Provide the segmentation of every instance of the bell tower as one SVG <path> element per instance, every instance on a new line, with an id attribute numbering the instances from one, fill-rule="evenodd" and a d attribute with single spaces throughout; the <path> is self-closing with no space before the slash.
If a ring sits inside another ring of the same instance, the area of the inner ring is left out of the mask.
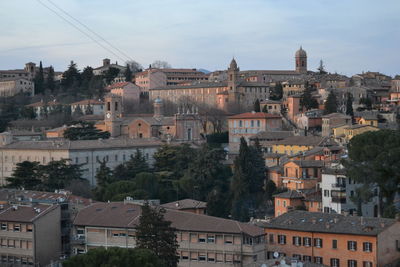
<path id="1" fill-rule="evenodd" d="M 121 135 L 122 119 L 122 100 L 120 96 L 113 94 L 110 94 L 106 95 L 104 100 L 105 108 L 104 107 L 105 113 L 104 112 L 105 116 L 104 122 L 105 121 L 106 130 L 110 132 L 111 137 L 116 137 Z"/>
<path id="2" fill-rule="evenodd" d="M 301 73 L 307 73 L 307 54 L 305 50 L 304 51 L 300 45 L 300 48 L 297 52 L 296 50 L 295 58 L 295 62 L 296 72 Z"/>
<path id="3" fill-rule="evenodd" d="M 240 68 L 238 67 L 235 59 L 233 58 L 231 62 L 227 72 L 228 76 L 228 80 L 227 84 L 228 88 L 228 101 L 233 104 L 239 102 L 239 93 L 237 89 L 238 82 L 239 78 L 238 76 Z"/>

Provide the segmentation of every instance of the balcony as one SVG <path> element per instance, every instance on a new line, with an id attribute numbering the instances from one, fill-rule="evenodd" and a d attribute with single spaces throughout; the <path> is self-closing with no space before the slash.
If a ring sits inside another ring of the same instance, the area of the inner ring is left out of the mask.
<path id="1" fill-rule="evenodd" d="M 346 184 L 344 183 L 335 183 L 331 184 L 332 188 L 334 188 L 345 189 L 346 188 Z"/>
<path id="2" fill-rule="evenodd" d="M 344 196 L 332 196 L 332 202 L 334 203 L 338 203 L 345 204 L 346 202 L 346 197 Z"/>
<path id="3" fill-rule="evenodd" d="M 75 244 L 80 245 L 85 244 L 86 240 L 85 241 L 85 236 L 83 235 L 76 235 L 74 236 L 73 236 L 70 242 L 71 244 Z"/>

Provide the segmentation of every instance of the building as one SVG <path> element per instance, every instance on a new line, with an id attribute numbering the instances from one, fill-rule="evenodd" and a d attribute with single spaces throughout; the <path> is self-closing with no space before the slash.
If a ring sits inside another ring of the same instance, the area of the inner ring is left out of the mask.
<path id="1" fill-rule="evenodd" d="M 276 153 L 289 155 L 294 155 L 301 152 L 305 152 L 314 148 L 318 146 L 323 146 L 327 139 L 322 137 L 316 136 L 291 136 L 282 140 L 274 142 L 271 142 L 272 148 L 272 153 Z"/>
<path id="2" fill-rule="evenodd" d="M 61 255 L 61 214 L 59 205 L 46 205 L 42 204 L 30 205 L 16 205 L 0 204 L 0 220 L 1 226 L 0 237 L 1 241 L 0 254 L 0 258 L 1 266 L 45 266 L 53 260 L 58 260 Z"/>
<path id="3" fill-rule="evenodd" d="M 292 160 L 283 164 L 283 173 L 279 180 L 280 181 L 274 181 L 277 187 L 282 187 L 286 188 L 290 190 L 309 189 L 316 188 L 318 183 L 321 181 L 321 175 L 324 162 L 319 160 Z"/>
<path id="4" fill-rule="evenodd" d="M 284 214 L 262 224 L 265 229 L 267 236 L 268 243 L 267 248 L 267 254 L 269 258 L 273 257 L 274 251 L 284 256 L 296 258 L 302 260 L 335 267 L 346 266 L 350 267 L 363 266 L 397 266 L 400 256 L 400 222 L 394 219 L 370 218 L 347 216 L 336 214 L 319 213 L 295 210 Z"/>
<path id="5" fill-rule="evenodd" d="M 347 115 L 340 113 L 333 113 L 326 115 L 322 116 L 322 136 L 327 137 L 331 136 L 333 133 L 333 128 L 339 126 L 346 124 L 347 125 L 351 125 L 352 121 L 351 117 Z"/>
<path id="6" fill-rule="evenodd" d="M 354 136 L 361 134 L 365 132 L 372 131 L 377 131 L 380 129 L 372 126 L 360 124 L 357 124 L 355 125 L 348 126 L 343 129 L 344 131 L 344 138 L 345 142 L 349 142 Z"/>
<path id="7" fill-rule="evenodd" d="M 181 211 L 190 212 L 198 214 L 206 214 L 207 203 L 205 202 L 200 201 L 192 199 L 182 199 L 184 200 L 180 200 L 168 203 L 162 204 L 161 206 L 167 209 L 179 210 Z"/>
<path id="8" fill-rule="evenodd" d="M 361 215 L 358 211 L 358 205 L 352 201 L 352 197 L 355 196 L 357 188 L 361 187 L 362 185 L 352 180 L 345 175 L 345 172 L 342 166 L 339 165 L 334 167 L 324 169 L 323 171 L 320 185 L 322 194 L 322 198 L 323 212 L 326 213 L 351 214 L 349 215 L 357 214 L 367 217 L 378 217 L 378 188 L 373 189 L 374 195 L 368 203 L 360 203 L 361 211 Z"/>
<path id="9" fill-rule="evenodd" d="M 122 104 L 126 103 L 127 104 L 131 105 L 135 105 L 139 104 L 140 100 L 141 90 L 138 86 L 130 82 L 120 82 L 109 85 L 106 89 L 106 90 L 112 94 L 120 96 L 122 100 Z"/>
<path id="10" fill-rule="evenodd" d="M 16 164 L 25 161 L 35 161 L 41 164 L 47 164 L 51 161 L 65 159 L 69 159 L 72 164 L 82 164 L 82 177 L 88 180 L 92 186 L 96 186 L 96 181 L 95 176 L 100 166 L 100 162 L 105 160 L 108 167 L 113 168 L 129 160 L 131 156 L 135 155 L 136 151 L 140 150 L 147 160 L 150 165 L 153 163 L 153 155 L 162 144 L 159 140 L 149 139 L 113 138 L 100 140 L 82 140 L 72 141 L 63 139 L 59 140 L 31 141 L 17 141 L 13 142 L 11 138 L 5 138 L 0 146 L 0 185 L 6 185 L 6 177 L 11 176 L 16 167 Z"/>
<path id="11" fill-rule="evenodd" d="M 272 114 L 274 114 L 281 115 L 282 105 L 281 101 L 276 101 L 267 99 L 265 100 L 261 100 L 260 103 L 260 107 L 261 111 Z"/>
<path id="12" fill-rule="evenodd" d="M 52 101 L 46 102 L 42 100 L 40 102 L 36 102 L 25 106 L 28 108 L 32 108 L 35 114 L 37 120 L 45 119 L 47 115 L 51 114 L 54 111 L 58 110 L 62 110 L 62 104 L 55 99 Z"/>
<path id="13" fill-rule="evenodd" d="M 313 189 L 311 190 L 290 190 L 274 195 L 275 217 L 279 216 L 287 212 L 298 209 L 305 210 L 312 212 L 322 212 L 322 206 L 321 195 L 320 190 Z"/>
<path id="14" fill-rule="evenodd" d="M 202 82 L 208 81 L 208 75 L 203 72 L 199 71 L 195 69 L 179 69 L 167 68 L 163 69 L 155 68 L 150 68 L 141 72 L 135 73 L 135 84 L 139 86 L 143 91 L 148 93 L 151 88 L 161 87 L 177 85 L 185 83 Z"/>
<path id="15" fill-rule="evenodd" d="M 187 266 L 245 266 L 257 261 L 265 259 L 265 242 L 263 229 L 253 225 L 226 219 L 172 209 L 166 209 L 165 219 L 172 222 L 172 227 L 176 228 L 176 235 L 179 246 L 178 250 L 179 260 L 178 266 L 182 267 Z M 95 203 L 80 211 L 74 221 L 75 244 L 74 249 L 75 254 L 84 253 L 91 249 L 98 247 L 115 247 L 132 248 L 136 246 L 136 226 L 139 222 L 141 211 L 140 205 L 124 202 L 113 202 L 109 203 Z"/>
<path id="16" fill-rule="evenodd" d="M 114 64 L 111 63 L 110 59 L 106 58 L 102 60 L 104 61 L 103 62 L 102 66 L 98 67 L 93 69 L 93 74 L 96 75 L 101 75 L 108 71 L 110 68 L 114 68 L 120 70 L 118 71 L 123 72 L 127 69 L 126 68 L 125 66 L 118 65 L 118 62 L 117 62 Z"/>
<path id="17" fill-rule="evenodd" d="M 253 112 L 244 113 L 235 115 L 228 117 L 229 135 L 229 148 L 230 152 L 235 152 L 239 151 L 240 142 L 240 138 L 243 137 L 249 142 L 251 137 L 261 132 L 267 131 L 278 131 L 282 129 L 282 117 L 279 115 L 253 111 Z"/>
<path id="18" fill-rule="evenodd" d="M 122 99 L 119 95 L 109 94 L 105 97 L 105 120 L 97 122 L 96 127 L 101 130 L 110 132 L 111 137 L 126 137 L 136 139 L 150 139 L 155 138 L 159 140 L 186 142 L 197 142 L 202 140 L 201 133 L 202 127 L 200 117 L 197 109 L 194 105 L 190 108 L 182 106 L 178 108 L 178 112 L 173 116 L 164 116 L 164 104 L 162 99 L 156 99 L 153 104 L 154 108 L 154 114 L 124 114 L 122 111 Z"/>
<path id="19" fill-rule="evenodd" d="M 34 96 L 34 82 L 24 78 L 9 78 L 7 79 L 1 79 L 0 82 L 0 96 L 3 97 L 8 97 L 16 95 L 21 93 L 26 94 L 30 96 Z"/>
<path id="20" fill-rule="evenodd" d="M 70 104 L 71 108 L 71 112 L 73 115 L 79 106 L 80 111 L 81 109 L 82 114 L 87 114 L 87 115 L 91 114 L 96 115 L 104 115 L 104 104 L 105 103 L 100 100 L 88 99 L 84 100 L 83 100 L 76 102 Z"/>

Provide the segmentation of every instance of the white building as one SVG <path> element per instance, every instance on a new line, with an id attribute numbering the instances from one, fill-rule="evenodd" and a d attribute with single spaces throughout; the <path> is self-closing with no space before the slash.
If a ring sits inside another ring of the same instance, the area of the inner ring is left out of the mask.
<path id="1" fill-rule="evenodd" d="M 340 165 L 333 168 L 324 170 L 322 176 L 321 185 L 322 199 L 323 213 L 337 213 L 341 214 L 346 213 L 353 214 L 357 213 L 357 203 L 354 203 L 350 198 L 356 194 L 356 189 L 362 185 L 356 183 L 346 176 L 343 167 Z M 370 202 L 366 203 L 362 203 L 361 207 L 362 209 L 362 216 L 369 217 L 377 217 L 378 211 L 378 190 L 377 187 L 374 191 L 374 196 Z"/>
<path id="2" fill-rule="evenodd" d="M 103 102 L 100 100 L 86 99 L 88 100 L 84 100 L 76 102 L 70 104 L 71 106 L 71 113 L 74 114 L 75 110 L 79 107 L 84 115 L 89 113 L 95 115 L 104 115 L 104 102 Z"/>
<path id="3" fill-rule="evenodd" d="M 128 138 L 96 140 L 87 140 L 71 141 L 67 140 L 47 141 L 19 141 L 13 142 L 9 134 L 4 136 L 0 135 L 0 185 L 6 185 L 6 177 L 11 176 L 16 167 L 16 164 L 25 161 L 35 161 L 41 164 L 47 164 L 52 160 L 71 159 L 70 164 L 82 164 L 82 176 L 89 181 L 92 186 L 96 186 L 96 181 L 95 177 L 100 165 L 101 161 L 106 160 L 108 167 L 113 168 L 122 163 L 129 160 L 131 156 L 135 155 L 136 151 L 140 150 L 147 160 L 150 165 L 153 164 L 153 155 L 161 145 L 161 141 L 150 139 L 132 139 Z"/>
<path id="4" fill-rule="evenodd" d="M 2 97 L 6 97 L 13 96 L 19 93 L 26 93 L 30 95 L 31 97 L 34 93 L 34 82 L 24 78 L 11 78 L 7 79 L 2 79 L 0 82 L 0 96 Z"/>

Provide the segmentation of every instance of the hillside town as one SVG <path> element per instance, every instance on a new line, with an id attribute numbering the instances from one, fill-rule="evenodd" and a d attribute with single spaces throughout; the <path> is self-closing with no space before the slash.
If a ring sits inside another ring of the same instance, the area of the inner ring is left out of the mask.
<path id="1" fill-rule="evenodd" d="M 153 266 L 306 266 L 391 267 L 400 266 L 400 153 L 400 75 L 393 77 L 374 71 L 361 72 L 350 77 L 328 72 L 322 61 L 316 71 L 309 68 L 305 46 L 294 51 L 293 70 L 240 70 L 240 61 L 233 57 L 224 69 L 211 72 L 197 69 L 173 68 L 166 62 L 144 68 L 134 61 L 123 65 L 105 58 L 99 66 L 87 66 L 81 71 L 73 61 L 65 70 L 57 71 L 41 62 L 30 62 L 18 69 L 0 70 L 0 180 L 1 266 L 63 266 L 79 266 L 67 262 L 103 247 L 111 253 L 113 247 L 132 249 L 142 246 L 150 234 L 143 234 L 144 222 L 165 227 L 155 219 L 149 219 L 152 211 L 171 229 L 174 252 L 167 257 L 171 263 Z"/>

